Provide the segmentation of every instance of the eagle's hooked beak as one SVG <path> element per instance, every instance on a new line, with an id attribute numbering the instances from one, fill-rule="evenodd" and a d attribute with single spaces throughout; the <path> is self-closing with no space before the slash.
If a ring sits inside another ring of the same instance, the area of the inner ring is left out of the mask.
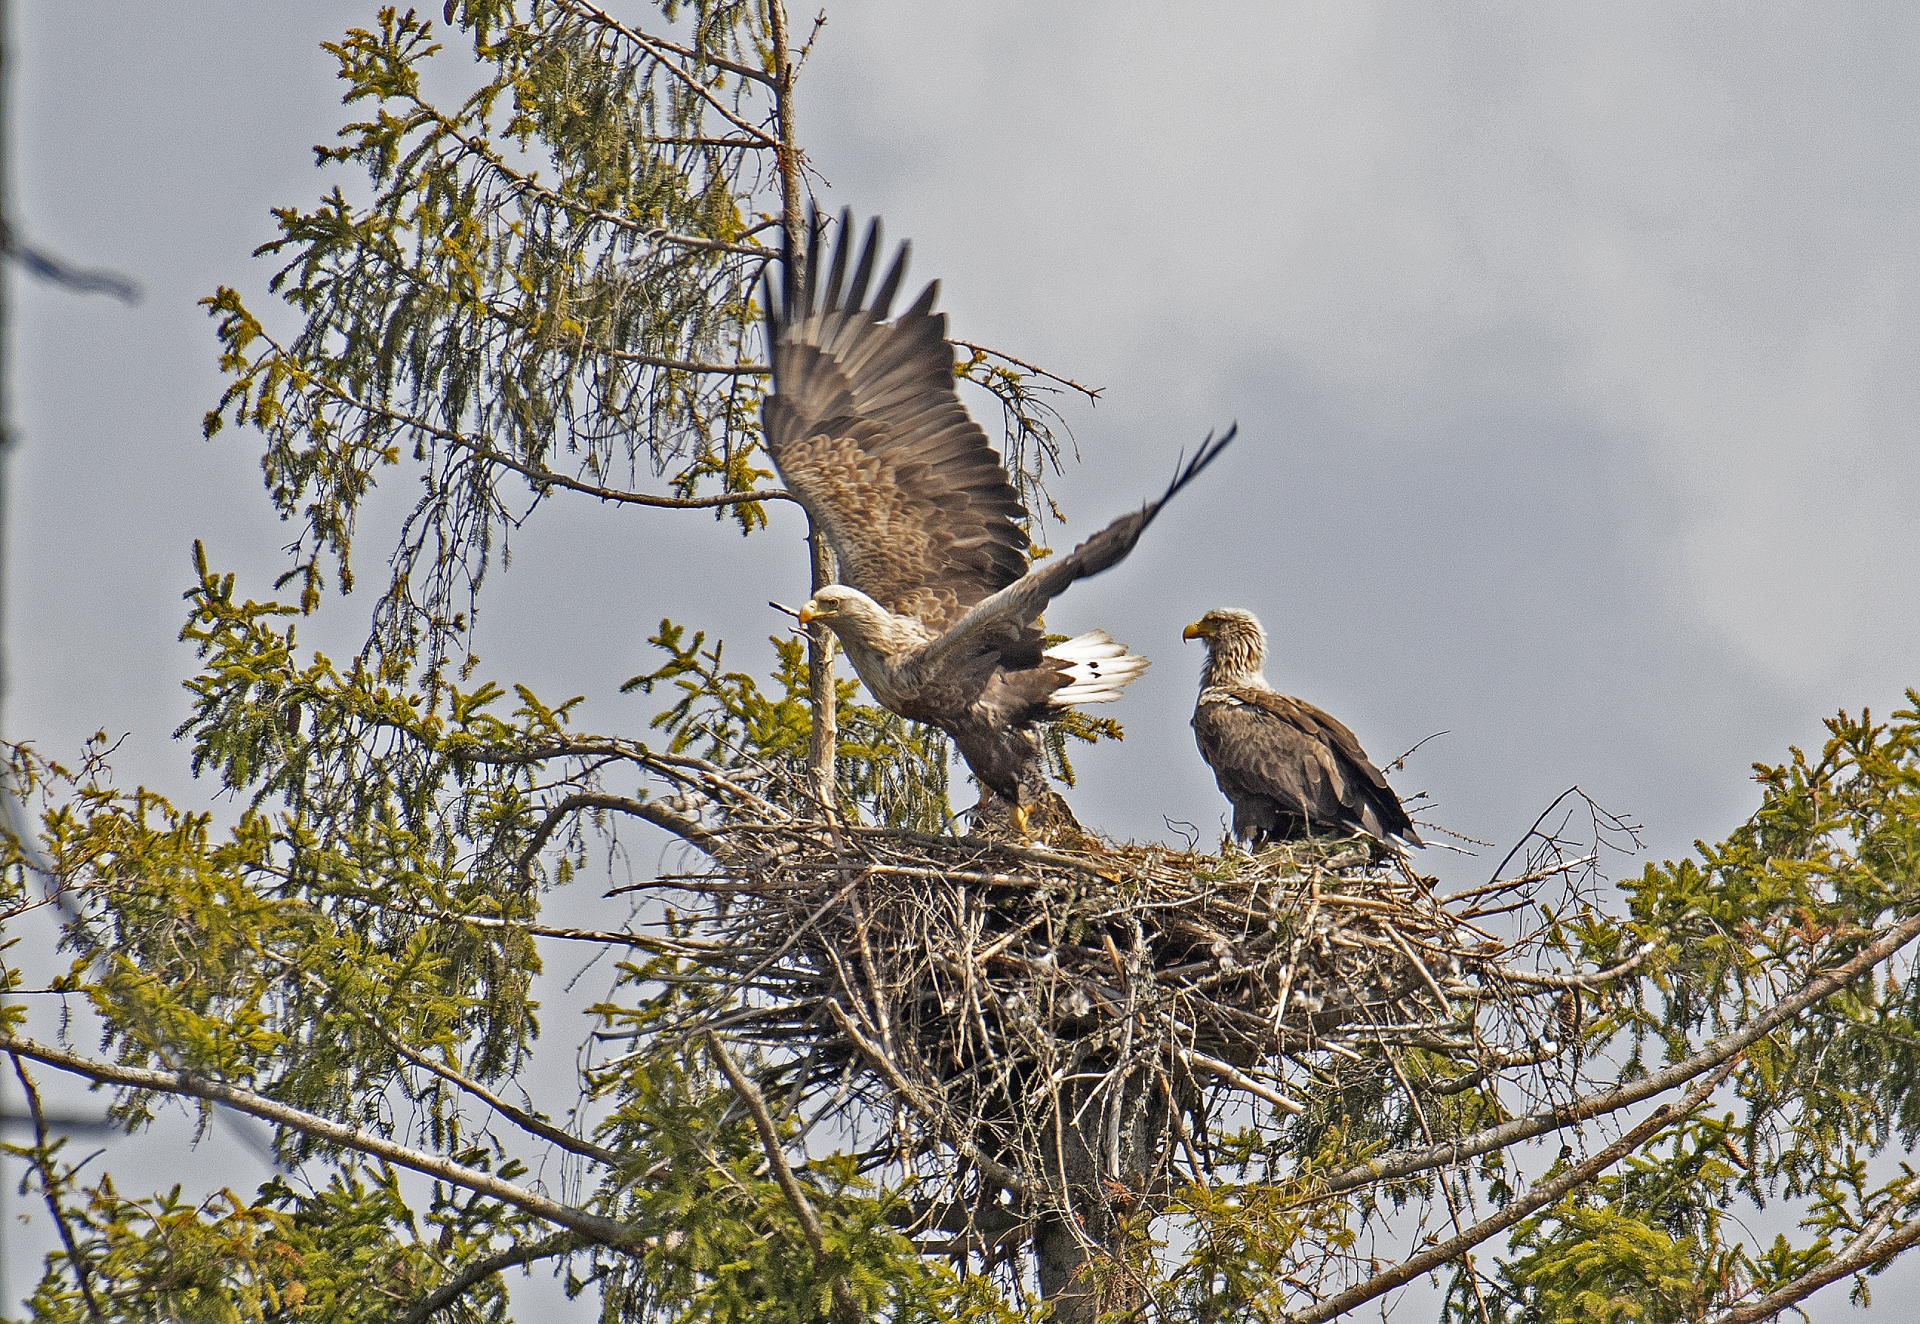
<path id="1" fill-rule="evenodd" d="M 801 606 L 796 614 L 797 620 L 803 625 L 808 624 L 826 614 L 820 604 L 812 599 Z"/>
<path id="2" fill-rule="evenodd" d="M 1188 641 L 1197 638 L 1203 638 L 1209 636 L 1212 632 L 1206 621 L 1202 620 L 1188 624 L 1184 629 L 1182 635 L 1183 641 Z"/>

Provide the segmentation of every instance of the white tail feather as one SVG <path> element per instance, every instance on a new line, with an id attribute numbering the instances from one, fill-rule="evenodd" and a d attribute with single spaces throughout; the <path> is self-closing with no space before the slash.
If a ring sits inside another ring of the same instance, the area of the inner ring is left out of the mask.
<path id="1" fill-rule="evenodd" d="M 1102 630 L 1095 630 L 1046 649 L 1045 656 L 1065 662 L 1070 683 L 1051 694 L 1049 701 L 1054 707 L 1113 701 L 1121 697 L 1124 687 L 1143 673 L 1149 665 L 1149 659 L 1132 653 Z"/>

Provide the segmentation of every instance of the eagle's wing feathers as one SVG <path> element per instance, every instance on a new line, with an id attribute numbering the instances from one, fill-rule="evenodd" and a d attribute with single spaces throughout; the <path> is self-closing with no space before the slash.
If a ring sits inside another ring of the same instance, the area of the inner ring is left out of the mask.
<path id="1" fill-rule="evenodd" d="M 1312 737 L 1337 754 L 1347 766 L 1378 790 L 1390 791 L 1383 773 L 1371 762 L 1351 729 L 1323 710 L 1302 700 L 1270 691 L 1247 690 L 1240 695 L 1246 702 L 1256 705 L 1302 733 Z"/>
<path id="2" fill-rule="evenodd" d="M 1213 767 L 1222 792 L 1235 801 L 1253 796 L 1270 799 L 1287 813 L 1322 822 L 1336 822 L 1347 816 L 1342 807 L 1349 781 L 1346 770 L 1316 736 L 1285 720 L 1276 721 L 1274 711 L 1242 701 L 1238 703 L 1208 703 L 1197 708 L 1193 721 L 1204 759 Z"/>
<path id="3" fill-rule="evenodd" d="M 977 604 L 926 649 L 924 665 L 935 666 L 946 656 L 976 650 L 984 638 L 997 638 L 1032 625 L 1051 600 L 1076 581 L 1099 573 L 1123 561 L 1165 504 L 1198 476 L 1237 434 L 1237 424 L 1216 440 L 1210 433 L 1193 459 L 1181 466 L 1163 496 L 1111 522 L 1063 557 L 1043 561 L 1023 576 Z"/>
<path id="4" fill-rule="evenodd" d="M 1020 577 L 1027 567 L 1026 514 L 997 454 L 954 392 L 953 352 L 945 340 L 945 315 L 931 311 L 938 287 L 933 283 L 895 322 L 884 322 L 906 267 L 905 245 L 870 303 L 864 302 L 880 244 L 878 223 L 871 225 L 850 286 L 841 294 L 852 238 L 847 217 L 824 292 L 812 285 L 788 306 L 772 337 L 776 391 L 764 408 L 766 444 L 783 480 L 829 539 L 840 561 L 841 579 L 896 612 L 916 616 L 937 633 L 979 601 Z M 819 268 L 817 245 L 809 271 Z"/>
<path id="5" fill-rule="evenodd" d="M 1391 835 L 1418 845 L 1420 840 L 1381 771 L 1368 758 L 1351 730 L 1316 705 L 1271 691 L 1235 685 L 1229 692 L 1238 702 L 1201 703 L 1192 721 L 1205 759 L 1214 769 L 1222 791 L 1231 799 L 1263 795 L 1290 812 L 1321 823 L 1347 822 L 1382 840 Z"/>

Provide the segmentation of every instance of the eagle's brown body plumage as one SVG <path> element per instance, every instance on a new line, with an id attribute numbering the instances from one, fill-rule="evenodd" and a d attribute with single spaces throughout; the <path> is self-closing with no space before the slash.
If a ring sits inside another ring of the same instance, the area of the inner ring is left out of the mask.
<path id="1" fill-rule="evenodd" d="M 1254 848 L 1318 831 L 1355 829 L 1384 842 L 1393 837 L 1417 846 L 1422 844 L 1403 806 L 1349 728 L 1316 706 L 1273 690 L 1264 678 L 1265 634 L 1255 616 L 1240 609 L 1216 609 L 1186 628 L 1184 638 L 1204 638 L 1209 649 L 1192 723 L 1202 756 L 1213 769 L 1220 789 L 1234 807 L 1233 834 Z"/>
<path id="2" fill-rule="evenodd" d="M 1110 700 L 1147 665 L 1099 630 L 1048 649 L 1043 643 L 1038 614 L 1069 584 L 1123 560 L 1165 500 L 1194 477 L 1232 437 L 1202 448 L 1161 499 L 1115 521 L 1067 555 L 1029 567 L 1026 512 L 998 456 L 958 399 L 944 315 L 932 311 L 939 285 L 931 283 L 898 319 L 886 320 L 904 274 L 905 244 L 869 302 L 880 242 L 876 220 L 849 275 L 852 218 L 844 216 L 830 271 L 822 274 L 816 222 L 801 289 L 789 283 L 778 306 L 768 297 L 775 392 L 764 404 L 765 443 L 783 480 L 833 546 L 842 583 L 818 590 L 801 615 L 830 625 L 874 698 L 892 711 L 947 731 L 979 780 L 1017 808 L 1045 787 L 1033 723 L 1065 705 Z"/>

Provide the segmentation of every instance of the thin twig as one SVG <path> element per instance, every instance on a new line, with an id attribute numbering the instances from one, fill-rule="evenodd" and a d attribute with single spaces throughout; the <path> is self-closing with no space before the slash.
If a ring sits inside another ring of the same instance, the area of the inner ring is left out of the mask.
<path id="1" fill-rule="evenodd" d="M 469 1261 L 447 1281 L 417 1301 L 398 1317 L 394 1324 L 421 1324 L 435 1314 L 452 1305 L 470 1288 L 505 1269 L 565 1254 L 578 1244 L 578 1239 L 572 1232 L 560 1232 L 539 1240 L 509 1247 L 492 1255 Z"/>
<path id="2" fill-rule="evenodd" d="M 92 1324 L 105 1324 L 105 1316 L 94 1291 L 92 1268 L 75 1241 L 67 1216 L 58 1196 L 60 1182 L 52 1167 L 50 1140 L 39 1092 L 16 1052 L 9 1052 L 12 1065 L 25 1093 L 35 1130 L 36 1143 L 32 1157 L 41 1179 L 44 1199 L 65 1248 Z"/>
<path id="3" fill-rule="evenodd" d="M 663 828 L 709 855 L 720 855 L 725 849 L 724 841 L 689 818 L 673 813 L 654 803 L 601 793 L 582 792 L 569 795 L 551 809 L 522 855 L 518 870 L 523 873 L 569 815 L 584 809 L 604 809 L 633 816 Z"/>
<path id="4" fill-rule="evenodd" d="M 305 980 L 320 992 L 340 999 L 396 1054 L 438 1078 L 469 1094 L 522 1129 L 609 1168 L 617 1167 L 622 1160 L 620 1155 L 570 1133 L 508 1102 L 480 1083 L 409 1045 L 377 1015 L 353 1006 L 314 971 L 304 971 Z M 265 958 L 290 969 L 295 963 L 271 951 L 264 951 Z"/>
<path id="5" fill-rule="evenodd" d="M 838 1314 L 849 1324 L 858 1324 L 866 1318 L 843 1275 L 831 1270 L 822 1227 L 815 1212 L 787 1162 L 773 1119 L 759 1090 L 734 1062 L 717 1035 L 709 1031 L 706 1037 L 709 1050 L 752 1116 L 766 1155 L 782 1190 L 795 1212 L 805 1236 L 823 1272 L 831 1272 L 831 1289 Z"/>
<path id="6" fill-rule="evenodd" d="M 1229 1064 L 1192 1049 L 1176 1048 L 1176 1053 L 1182 1060 L 1265 1100 L 1286 1113 L 1297 1115 L 1305 1112 L 1304 1105 L 1265 1086 Z"/>
<path id="7" fill-rule="evenodd" d="M 1595 989 L 1631 973 L 1642 965 L 1657 948 L 1657 944 L 1647 942 L 1628 960 L 1610 968 L 1585 974 L 1566 974 L 1554 972 L 1526 972 L 1500 966 L 1490 968 L 1500 979 L 1550 989 Z"/>
<path id="8" fill-rule="evenodd" d="M 1011 364 L 1029 374 L 1047 379 L 1082 395 L 1096 403 L 1106 388 L 1090 387 L 998 350 L 961 339 L 951 339 L 947 343 L 981 357 L 996 359 Z"/>

